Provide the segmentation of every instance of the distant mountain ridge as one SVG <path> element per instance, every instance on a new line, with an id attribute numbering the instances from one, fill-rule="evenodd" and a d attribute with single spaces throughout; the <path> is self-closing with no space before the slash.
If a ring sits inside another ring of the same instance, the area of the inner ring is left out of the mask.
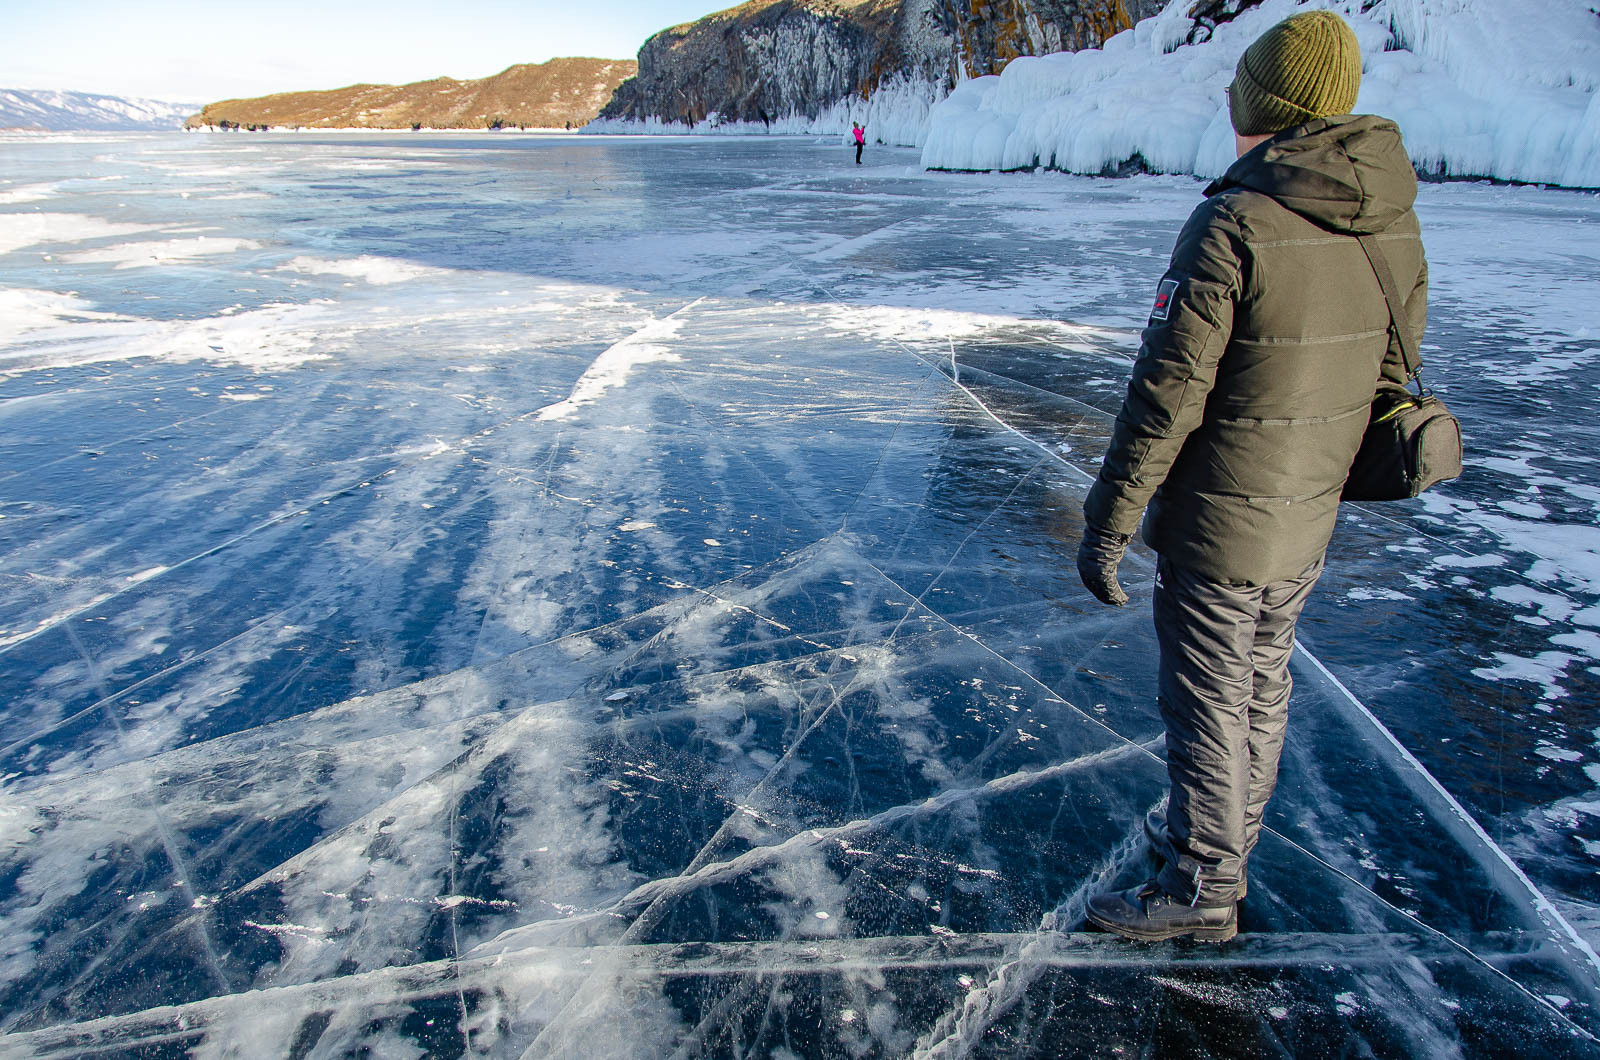
<path id="1" fill-rule="evenodd" d="M 198 105 L 192 102 L 172 102 L 69 91 L 0 89 L 0 129 L 40 131 L 177 131 Z"/>
<path id="2" fill-rule="evenodd" d="M 187 128 L 418 128 L 451 129 L 497 127 L 576 128 L 589 122 L 610 99 L 618 84 L 637 73 L 636 61 L 574 57 L 550 59 L 547 63 L 514 65 L 492 77 L 462 81 L 446 77 L 401 85 L 358 84 L 338 89 L 280 93 L 256 98 L 227 100 L 208 104 L 187 120 Z"/>

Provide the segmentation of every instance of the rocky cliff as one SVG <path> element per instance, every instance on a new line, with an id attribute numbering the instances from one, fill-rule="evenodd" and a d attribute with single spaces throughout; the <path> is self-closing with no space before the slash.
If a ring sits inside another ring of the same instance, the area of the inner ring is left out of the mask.
<path id="1" fill-rule="evenodd" d="M 518 64 L 494 76 L 476 80 L 437 79 L 404 85 L 357 85 L 333 90 L 281 93 L 258 98 L 230 100 L 209 104 L 188 120 L 187 127 L 265 128 L 286 127 L 337 128 L 468 128 L 507 127 L 561 128 L 582 126 L 597 115 L 620 82 L 636 73 L 635 61 L 561 57 L 542 64 Z"/>
<path id="2" fill-rule="evenodd" d="M 881 90 L 920 87 L 910 94 L 934 101 L 964 78 L 996 73 L 1017 56 L 1093 47 L 1160 8 L 1165 0 L 756 0 L 654 35 L 641 47 L 638 76 L 621 84 L 601 118 L 691 124 L 708 121 L 772 124 L 813 118 L 852 100 L 868 101 Z"/>

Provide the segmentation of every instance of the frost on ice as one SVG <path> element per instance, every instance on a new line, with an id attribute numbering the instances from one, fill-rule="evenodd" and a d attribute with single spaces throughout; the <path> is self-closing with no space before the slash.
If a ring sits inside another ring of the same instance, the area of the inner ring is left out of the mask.
<path id="1" fill-rule="evenodd" d="M 1421 201 L 1435 280 L 1429 375 L 1472 429 L 1470 472 L 1423 503 L 1346 511 L 1323 589 L 1302 621 L 1295 722 L 1235 945 L 1137 948 L 1080 929 L 1086 895 L 1143 873 L 1139 822 L 1166 791 L 1148 614 L 1094 605 L 1072 572 L 1078 512 L 1120 398 L 1150 287 L 1198 190 L 1193 179 L 957 176 L 920 171 L 908 150 L 858 170 L 843 152 L 790 139 L 655 143 L 624 139 L 370 136 L 144 137 L 7 142 L 18 196 L 0 211 L 0 1054 L 36 1057 L 126 1053 L 316 1055 L 970 1055 L 1087 1040 L 1137 1056 L 1263 1040 L 1306 1054 L 1582 1054 L 1600 1025 L 1595 876 L 1600 859 L 1598 480 L 1589 433 L 1600 412 L 1595 300 L 1594 199 L 1530 188 L 1426 186 Z M 1148 594 L 1151 557 L 1134 553 L 1127 584 Z M 141 198 L 82 173 L 147 180 Z"/>

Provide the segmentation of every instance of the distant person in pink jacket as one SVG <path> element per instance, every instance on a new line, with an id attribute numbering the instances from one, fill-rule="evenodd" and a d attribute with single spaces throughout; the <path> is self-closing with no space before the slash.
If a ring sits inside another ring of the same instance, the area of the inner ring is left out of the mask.
<path id="1" fill-rule="evenodd" d="M 855 162 L 859 165 L 862 160 L 862 154 L 865 144 L 865 133 L 864 126 L 857 122 L 853 122 L 853 134 L 856 151 Z"/>

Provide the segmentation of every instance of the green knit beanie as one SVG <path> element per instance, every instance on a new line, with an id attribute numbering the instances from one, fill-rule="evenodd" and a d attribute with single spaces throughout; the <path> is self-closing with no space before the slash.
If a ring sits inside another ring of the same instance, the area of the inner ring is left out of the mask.
<path id="1" fill-rule="evenodd" d="M 1273 26 L 1247 48 L 1240 59 L 1228 95 L 1231 122 L 1236 133 L 1246 136 L 1273 133 L 1321 117 L 1351 113 L 1356 103 L 1362 69 L 1360 46 L 1350 26 L 1336 13 L 1322 9 L 1296 13 Z"/>

